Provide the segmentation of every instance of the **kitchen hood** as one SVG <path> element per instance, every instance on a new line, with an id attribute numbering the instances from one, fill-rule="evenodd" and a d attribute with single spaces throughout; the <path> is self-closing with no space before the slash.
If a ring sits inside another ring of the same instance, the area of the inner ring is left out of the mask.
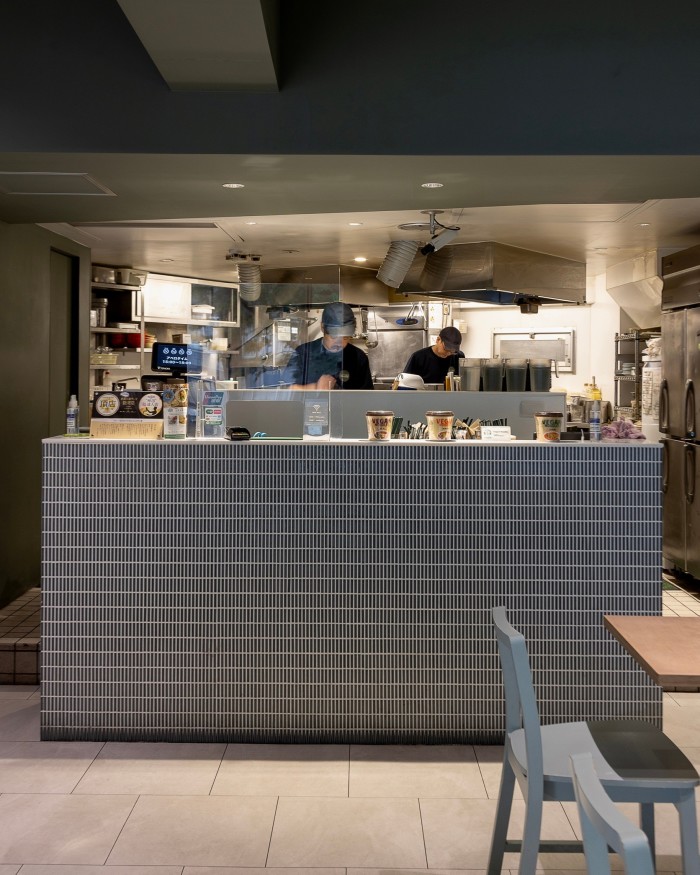
<path id="1" fill-rule="evenodd" d="M 376 279 L 376 270 L 343 264 L 326 264 L 294 268 L 270 268 L 261 270 L 262 289 L 260 295 L 255 302 L 255 306 L 274 307 L 286 306 L 299 307 L 322 307 L 328 303 L 340 300 L 346 303 L 359 306 L 381 306 L 389 303 L 390 293 L 388 287 Z"/>
<path id="2" fill-rule="evenodd" d="M 657 250 L 647 252 L 642 255 L 608 267 L 606 273 L 607 292 L 620 307 L 630 318 L 637 327 L 642 329 L 655 328 L 660 326 L 662 289 L 664 283 L 661 277 L 661 259 Z"/>
<path id="3" fill-rule="evenodd" d="M 439 274 L 426 268 L 426 260 L 419 255 L 415 259 L 405 279 L 398 288 L 400 293 L 427 295 L 462 301 L 501 305 L 519 305 L 524 312 L 535 312 L 540 304 L 564 303 L 585 304 L 586 268 L 585 263 L 494 242 L 478 242 L 445 246 L 439 253 L 450 253 L 450 265 L 442 289 L 426 288 L 430 277 Z"/>
<path id="4" fill-rule="evenodd" d="M 396 290 L 400 295 L 415 295 L 497 305 L 518 305 L 525 312 L 536 312 L 539 305 L 556 303 L 585 304 L 586 264 L 559 257 L 494 242 L 445 245 L 432 256 L 416 255 L 405 279 Z M 274 268 L 261 270 L 262 292 L 254 306 L 285 306 L 318 307 L 336 299 L 359 306 L 385 305 L 397 300 L 393 290 L 377 279 L 375 269 L 339 264 L 327 264 L 296 268 Z"/>

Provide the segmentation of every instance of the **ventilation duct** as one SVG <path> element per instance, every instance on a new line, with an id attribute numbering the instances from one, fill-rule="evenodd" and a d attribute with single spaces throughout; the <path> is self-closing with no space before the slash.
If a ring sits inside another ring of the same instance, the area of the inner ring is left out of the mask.
<path id="1" fill-rule="evenodd" d="M 382 263 L 377 273 L 377 279 L 391 288 L 397 288 L 403 281 L 411 266 L 418 249 L 418 242 L 401 240 L 392 242 Z"/>
<path id="2" fill-rule="evenodd" d="M 259 265 L 255 264 L 238 264 L 237 268 L 239 281 L 239 293 L 242 300 L 250 302 L 255 302 L 260 298 L 262 290 L 261 281 L 261 270 Z"/>

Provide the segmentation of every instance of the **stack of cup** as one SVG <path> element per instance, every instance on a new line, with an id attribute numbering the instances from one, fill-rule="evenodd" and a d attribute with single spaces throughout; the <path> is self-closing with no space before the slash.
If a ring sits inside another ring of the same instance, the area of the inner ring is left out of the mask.
<path id="1" fill-rule="evenodd" d="M 368 439 L 371 441 L 387 441 L 391 439 L 393 420 L 394 415 L 392 411 L 367 411 L 366 416 Z"/>
<path id="2" fill-rule="evenodd" d="M 428 428 L 428 439 L 436 441 L 449 441 L 452 437 L 452 427 L 454 419 L 454 413 L 451 411 L 429 411 L 426 413 Z"/>

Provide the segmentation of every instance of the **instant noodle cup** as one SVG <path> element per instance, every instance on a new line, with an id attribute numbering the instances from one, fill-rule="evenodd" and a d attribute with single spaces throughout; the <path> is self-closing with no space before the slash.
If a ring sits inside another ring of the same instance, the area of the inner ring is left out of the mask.
<path id="1" fill-rule="evenodd" d="M 562 426 L 564 414 L 556 412 L 544 412 L 535 414 L 536 430 L 536 437 L 537 441 L 546 442 L 555 442 L 560 440 Z"/>
<path id="2" fill-rule="evenodd" d="M 387 441 L 391 439 L 391 435 L 394 415 L 393 411 L 367 411 L 366 416 L 368 439 L 371 441 Z"/>
<path id="3" fill-rule="evenodd" d="M 428 440 L 450 441 L 452 437 L 452 426 L 454 419 L 454 412 L 450 411 L 429 411 L 426 413 L 428 428 Z"/>

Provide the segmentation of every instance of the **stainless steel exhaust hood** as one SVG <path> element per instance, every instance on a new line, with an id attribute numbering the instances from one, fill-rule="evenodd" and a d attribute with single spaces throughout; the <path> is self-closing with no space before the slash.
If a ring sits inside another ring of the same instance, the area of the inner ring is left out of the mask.
<path id="1" fill-rule="evenodd" d="M 420 254 L 416 256 L 406 277 L 397 290 L 400 294 L 427 296 L 488 304 L 519 305 L 523 311 L 535 312 L 540 304 L 564 303 L 585 304 L 585 264 L 567 259 L 494 242 L 480 242 L 448 245 L 439 250 L 440 265 L 426 270 L 426 258 Z M 297 268 L 262 270 L 262 293 L 255 306 L 320 306 L 338 299 L 357 306 L 390 304 L 390 289 L 376 278 L 376 269 L 338 264 L 329 264 Z M 442 283 L 444 288 L 429 288 Z"/>
<path id="2" fill-rule="evenodd" d="M 419 256 L 415 259 L 404 281 L 399 287 L 399 292 L 490 304 L 509 305 L 520 305 L 522 309 L 530 307 L 530 312 L 536 312 L 538 304 L 564 303 L 585 304 L 586 268 L 584 263 L 494 242 L 476 242 L 449 246 L 440 251 L 451 250 L 451 265 L 442 289 L 425 289 L 424 259 Z"/>
<path id="3" fill-rule="evenodd" d="M 326 264 L 294 268 L 270 268 L 261 270 L 262 291 L 254 306 L 278 306 L 321 307 L 328 303 L 339 300 L 353 305 L 386 305 L 389 301 L 389 288 L 376 278 L 376 270 L 351 265 L 335 264 Z"/>

